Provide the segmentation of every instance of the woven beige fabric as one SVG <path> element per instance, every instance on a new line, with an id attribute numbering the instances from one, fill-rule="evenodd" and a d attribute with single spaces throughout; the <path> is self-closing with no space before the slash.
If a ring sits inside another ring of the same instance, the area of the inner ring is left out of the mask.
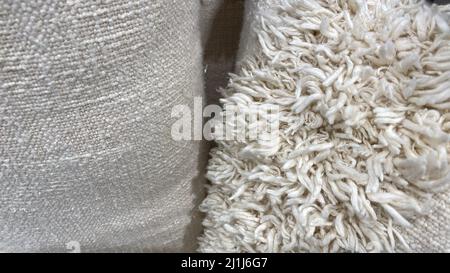
<path id="1" fill-rule="evenodd" d="M 408 229 L 402 229 L 405 238 L 414 252 L 436 252 L 440 253 L 445 252 L 450 252 L 450 190 L 445 191 L 445 192 L 434 195 L 430 203 L 430 213 L 426 216 L 417 218 L 413 223 L 413 227 Z"/>
<path id="2" fill-rule="evenodd" d="M 206 154 L 199 142 L 174 142 L 170 134 L 171 125 L 175 119 L 170 118 L 172 106 L 179 104 L 192 104 L 194 96 L 202 96 L 201 37 L 199 23 L 200 5 L 198 1 L 173 0 L 131 1 L 13 1 L 1 0 L 0 5 L 0 251 L 177 251 L 194 249 L 199 219 L 192 216 L 195 206 L 202 194 L 202 155 Z"/>

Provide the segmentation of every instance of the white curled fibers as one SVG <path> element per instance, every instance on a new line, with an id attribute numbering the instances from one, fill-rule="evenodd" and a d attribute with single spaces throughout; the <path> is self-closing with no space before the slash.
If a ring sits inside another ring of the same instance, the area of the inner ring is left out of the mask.
<path id="1" fill-rule="evenodd" d="M 420 1 L 399 0 L 389 1 L 268 0 L 270 9 L 264 11 L 255 30 L 258 38 L 256 53 L 245 61 L 239 74 L 232 77 L 231 83 L 225 91 L 224 105 L 235 105 L 244 111 L 254 104 L 272 104 L 280 106 L 280 127 L 278 140 L 266 142 L 264 147 L 250 139 L 235 141 L 217 140 L 218 147 L 212 150 L 207 172 L 207 176 L 211 183 L 201 209 L 207 215 L 203 223 L 205 230 L 199 240 L 200 251 L 263 252 L 320 252 L 353 251 L 359 252 L 406 251 L 410 249 L 400 230 L 412 227 L 411 217 L 426 213 L 426 199 L 430 193 L 446 189 L 450 181 L 449 157 L 450 151 L 450 30 L 447 17 L 448 7 L 442 7 L 444 14 Z"/>

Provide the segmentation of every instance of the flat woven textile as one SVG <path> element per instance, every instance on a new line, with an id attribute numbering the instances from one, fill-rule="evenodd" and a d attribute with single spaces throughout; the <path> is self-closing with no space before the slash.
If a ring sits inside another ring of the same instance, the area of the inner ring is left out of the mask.
<path id="1" fill-rule="evenodd" d="M 199 230 L 193 210 L 202 193 L 202 147 L 199 142 L 173 141 L 171 135 L 171 110 L 174 105 L 192 104 L 194 96 L 203 96 L 201 35 L 199 24 L 200 2 L 180 0 L 124 1 L 14 1 L 0 0 L 0 251 L 194 251 Z"/>

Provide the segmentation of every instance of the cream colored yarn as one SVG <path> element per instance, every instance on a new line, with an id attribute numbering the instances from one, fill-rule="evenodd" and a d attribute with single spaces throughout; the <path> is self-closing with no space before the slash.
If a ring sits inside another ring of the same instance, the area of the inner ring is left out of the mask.
<path id="1" fill-rule="evenodd" d="M 424 251 L 428 249 L 413 249 L 419 243 L 413 231 L 417 229 L 415 218 L 431 213 L 432 193 L 446 191 L 450 177 L 448 160 L 450 149 L 450 30 L 446 14 L 419 1 L 320 1 L 266 0 L 269 8 L 263 9 L 255 24 L 256 42 L 251 54 L 242 64 L 238 75 L 233 75 L 223 100 L 224 105 L 237 105 L 243 112 L 255 105 L 274 104 L 280 107 L 280 129 L 278 139 L 263 148 L 256 140 L 231 141 L 217 140 L 218 147 L 212 150 L 207 175 L 211 183 L 201 209 L 205 212 L 204 233 L 200 238 L 200 251 L 253 252 L 321 252 L 352 251 L 361 252 Z M 448 250 L 448 230 L 436 233 L 443 238 L 434 238 L 444 244 L 429 250 Z M 439 221 L 448 221 L 447 215 Z M 414 242 L 404 238 L 416 238 Z"/>

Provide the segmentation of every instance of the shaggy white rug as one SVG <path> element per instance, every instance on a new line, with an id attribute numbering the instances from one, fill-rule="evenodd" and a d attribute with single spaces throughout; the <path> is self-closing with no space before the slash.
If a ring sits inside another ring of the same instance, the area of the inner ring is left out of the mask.
<path id="1" fill-rule="evenodd" d="M 434 193 L 446 189 L 450 178 L 448 159 L 450 150 L 450 34 L 447 15 L 448 7 L 440 7 L 441 11 L 417 1 L 362 1 L 266 0 L 268 8 L 262 10 L 253 29 L 257 39 L 253 52 L 246 59 L 237 75 L 233 75 L 224 93 L 223 105 L 234 105 L 246 113 L 255 105 L 278 105 L 280 109 L 279 135 L 269 143 L 248 139 L 229 141 L 217 140 L 218 146 L 212 150 L 207 175 L 211 183 L 201 209 L 206 215 L 203 234 L 200 239 L 200 251 L 290 252 L 295 251 L 322 252 L 346 251 L 367 252 L 416 250 L 410 248 L 403 235 L 414 226 L 413 218 L 430 212 L 428 205 Z M 443 237 L 440 249 L 450 249 L 448 236 Z M 246 117 L 239 122 L 248 124 Z"/>

